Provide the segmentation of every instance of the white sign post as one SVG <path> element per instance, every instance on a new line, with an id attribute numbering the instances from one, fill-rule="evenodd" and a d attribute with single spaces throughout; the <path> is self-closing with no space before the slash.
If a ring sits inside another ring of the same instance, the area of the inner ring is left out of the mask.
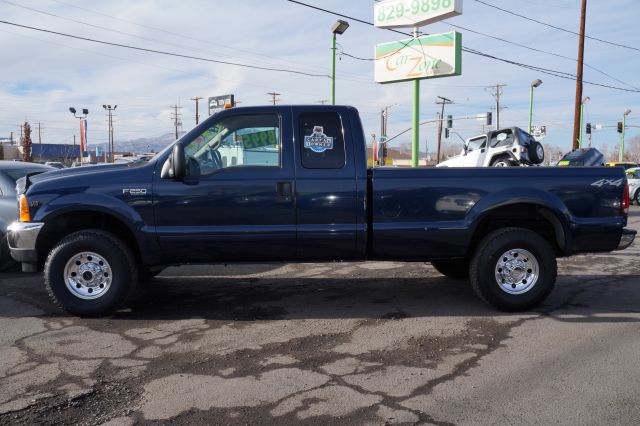
<path id="1" fill-rule="evenodd" d="M 463 0 L 385 0 L 375 4 L 374 9 L 374 23 L 376 27 L 383 28 L 413 28 L 420 27 L 462 14 Z"/>

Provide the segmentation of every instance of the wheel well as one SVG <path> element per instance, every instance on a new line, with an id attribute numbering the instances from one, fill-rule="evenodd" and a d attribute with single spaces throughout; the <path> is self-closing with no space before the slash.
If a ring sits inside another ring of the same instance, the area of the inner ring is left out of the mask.
<path id="1" fill-rule="evenodd" d="M 97 229 L 109 232 L 121 239 L 132 251 L 138 263 L 141 263 L 141 255 L 137 241 L 134 235 L 124 222 L 108 214 L 90 211 L 80 211 L 61 215 L 53 219 L 46 222 L 38 238 L 36 248 L 38 253 L 39 265 L 41 268 L 47 256 L 55 244 L 68 235 L 82 230 L 91 229 Z"/>
<path id="2" fill-rule="evenodd" d="M 503 153 L 498 153 L 493 155 L 490 160 L 489 164 L 492 165 L 496 162 L 501 159 L 505 159 L 509 160 L 514 161 L 514 159 L 512 155 L 508 152 L 501 152 Z"/>
<path id="3" fill-rule="evenodd" d="M 489 212 L 481 221 L 476 228 L 470 246 L 470 254 L 474 252 L 476 247 L 484 237 L 496 230 L 509 227 L 519 227 L 527 229 L 537 233 L 550 243 L 558 255 L 563 255 L 566 244 L 566 238 L 564 229 L 561 222 L 556 215 L 547 208 L 534 204 L 525 204 L 516 204 L 499 207 Z"/>

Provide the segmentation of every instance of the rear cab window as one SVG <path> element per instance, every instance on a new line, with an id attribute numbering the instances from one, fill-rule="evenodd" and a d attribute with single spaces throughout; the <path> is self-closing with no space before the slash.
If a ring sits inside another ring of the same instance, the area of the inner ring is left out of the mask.
<path id="1" fill-rule="evenodd" d="M 340 115 L 335 112 L 310 112 L 299 114 L 299 131 L 298 140 L 302 166 L 307 169 L 341 169 L 345 167 L 346 161 L 345 144 L 343 132 L 343 127 Z"/>

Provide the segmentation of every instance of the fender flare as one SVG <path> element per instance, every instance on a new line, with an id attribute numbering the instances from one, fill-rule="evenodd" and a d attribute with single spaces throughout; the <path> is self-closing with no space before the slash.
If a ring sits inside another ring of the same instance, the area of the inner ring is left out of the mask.
<path id="1" fill-rule="evenodd" d="M 541 190 L 530 188 L 513 188 L 489 194 L 481 199 L 467 214 L 466 219 L 471 236 L 476 234 L 479 225 L 496 209 L 516 205 L 530 205 L 540 207 L 539 213 L 550 222 L 553 227 L 558 245 L 564 253 L 570 253 L 571 242 L 570 223 L 572 223 L 572 216 L 569 210 L 559 198 L 552 194 Z"/>

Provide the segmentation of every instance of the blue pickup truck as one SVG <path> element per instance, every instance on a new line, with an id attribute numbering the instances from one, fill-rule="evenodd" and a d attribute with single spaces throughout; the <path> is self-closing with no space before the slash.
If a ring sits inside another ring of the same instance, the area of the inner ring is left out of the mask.
<path id="1" fill-rule="evenodd" d="M 54 301 L 68 312 L 83 316 L 104 315 L 124 305 L 140 280 L 147 280 L 168 265 L 193 263 L 393 260 L 431 262 L 438 271 L 451 278 L 469 280 L 480 298 L 498 309 L 510 311 L 528 310 L 543 301 L 553 288 L 557 273 L 556 258 L 589 252 L 608 252 L 630 246 L 636 233 L 626 228 L 630 198 L 623 168 L 521 168 L 423 169 L 367 168 L 366 143 L 360 118 L 355 108 L 339 106 L 276 106 L 231 109 L 216 113 L 147 163 L 63 170 L 25 178 L 18 183 L 20 220 L 10 226 L 9 241 L 13 258 L 22 263 L 24 272 L 44 270 L 45 284 Z"/>

